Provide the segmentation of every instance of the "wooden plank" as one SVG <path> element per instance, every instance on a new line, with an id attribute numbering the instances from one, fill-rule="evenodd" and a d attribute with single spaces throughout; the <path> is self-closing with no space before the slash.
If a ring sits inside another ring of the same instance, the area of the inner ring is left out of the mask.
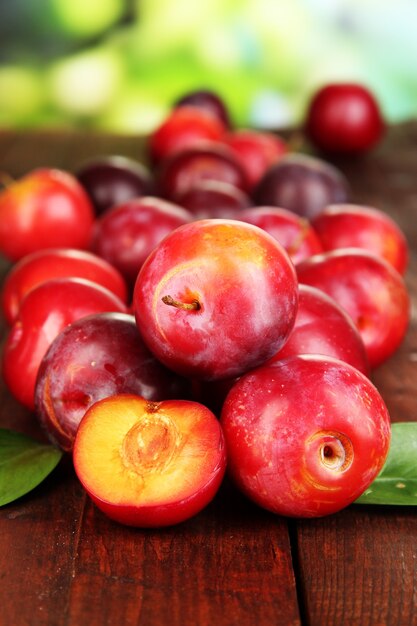
<path id="1" fill-rule="evenodd" d="M 17 134 L 6 131 L 0 131 L 0 172 L 2 171 L 3 163 L 6 162 L 11 149 L 18 139 Z"/>
<path id="2" fill-rule="evenodd" d="M 0 593 L 1 604 L 0 621 L 1 626 L 58 626 L 65 624 L 66 617 L 63 610 L 67 603 L 68 588 L 72 578 L 72 565 L 80 514 L 86 497 L 73 477 L 72 467 L 65 461 L 44 483 L 29 494 L 18 501 L 2 508 L 0 512 L 0 567 L 2 582 Z"/>
<path id="3" fill-rule="evenodd" d="M 68 145 L 72 138 L 70 133 L 63 134 L 59 142 L 54 135 L 34 131 L 29 135 L 23 132 L 14 134 L 15 139 L 10 147 L 5 153 L 0 156 L 0 169 L 6 172 L 13 178 L 19 178 L 31 170 L 38 167 L 52 167 L 56 163 L 62 162 Z"/>
<path id="4" fill-rule="evenodd" d="M 65 159 L 60 160 L 58 166 L 71 171 L 75 171 L 86 161 L 93 158 L 105 156 L 119 155 L 128 157 L 146 163 L 146 152 L 144 148 L 144 143 L 142 138 L 133 136 L 117 135 L 107 135 L 92 133 L 88 133 L 84 135 L 77 133 L 73 133 L 71 144 L 65 154 Z"/>
<path id="5" fill-rule="evenodd" d="M 340 513 L 321 520 L 307 520 L 298 522 L 298 550 L 306 619 L 309 626 L 414 626 L 416 622 L 417 592 L 417 517 L 414 509 L 362 507 L 357 506 L 349 508 Z"/>
<path id="6" fill-rule="evenodd" d="M 6 626 L 91 626 L 143 624 L 150 626 L 166 623 L 181 626 L 188 624 L 228 626 L 233 624 L 266 626 L 275 623 L 284 626 L 300 626 L 300 622 L 287 521 L 253 507 L 226 482 L 212 504 L 195 518 L 179 526 L 162 530 L 140 530 L 120 526 L 104 517 L 86 497 L 72 470 L 71 461 L 67 457 L 47 480 L 30 494 L 0 509 L 0 570 L 2 574 L 0 624 Z M 134 157 L 138 144 L 135 138 L 100 138 L 96 141 L 82 135 L 42 137 L 34 133 L 19 136 L 7 158 L 2 163 L 16 176 L 39 164 L 49 163 L 57 167 L 73 167 L 80 157 L 93 156 L 99 144 L 108 154 L 120 152 Z M 41 439 L 45 438 L 34 416 L 18 405 L 0 381 L 0 426 L 12 428 Z M 2 260 L 0 270 L 3 274 L 10 266 Z M 2 337 L 7 329 L 2 321 Z M 43 148 L 37 151 L 39 141 Z"/>
<path id="7" fill-rule="evenodd" d="M 143 138 L 139 137 L 123 135 L 107 135 L 90 132 L 70 131 L 53 132 L 35 131 L 23 133 L 8 133 L 4 131 L 0 135 L 0 171 L 5 171 L 14 178 L 18 178 L 36 167 L 56 167 L 73 171 L 85 161 L 96 156 L 113 155 L 122 155 L 146 162 L 146 152 Z"/>
<path id="8" fill-rule="evenodd" d="M 296 626 L 300 624 L 295 599 L 294 580 L 291 565 L 286 523 L 254 508 L 225 484 L 218 496 L 205 512 L 182 525 L 157 531 L 125 529 L 108 521 L 93 507 L 87 504 L 80 540 L 69 609 L 70 623 L 82 626 L 102 624 L 103 614 L 107 616 L 106 624 L 115 624 L 119 618 L 123 624 L 192 624 L 209 625 L 217 623 L 226 626 L 236 624 L 279 624 Z M 105 607 L 105 611 L 98 611 L 93 597 L 98 597 Z M 123 603 L 111 601 L 116 597 L 123 597 Z"/>

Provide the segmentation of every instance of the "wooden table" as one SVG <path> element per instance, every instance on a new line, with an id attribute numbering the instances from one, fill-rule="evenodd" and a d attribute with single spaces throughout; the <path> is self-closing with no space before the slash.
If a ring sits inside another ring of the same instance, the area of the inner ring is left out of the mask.
<path id="1" fill-rule="evenodd" d="M 335 515 L 315 520 L 288 520 L 268 513 L 247 502 L 227 481 L 207 510 L 180 526 L 162 530 L 139 530 L 120 526 L 104 517 L 92 504 L 75 478 L 70 459 L 65 458 L 51 476 L 30 494 L 0 509 L 0 625 L 7 626 L 152 626 L 156 625 L 247 626 L 412 626 L 417 624 L 417 508 L 352 506 Z M 411 262 L 406 278 L 413 301 L 417 302 L 417 124 L 407 124 L 390 130 L 385 140 L 372 155 L 338 163 L 352 182 L 356 201 L 380 207 L 390 213 L 405 231 L 411 246 Z M 141 153 L 141 140 L 135 137 L 101 136 L 79 133 L 4 133 L 0 133 L 0 169 L 18 177 L 35 166 L 53 166 L 70 169 L 91 155 L 117 153 L 138 157 Z M 374 373 L 374 381 L 386 399 L 393 421 L 417 420 L 417 327 L 415 317 L 400 351 Z M 42 437 L 34 416 L 20 407 L 1 383 L 0 425 Z M 1 267 L 3 275 L 9 266 L 3 261 Z"/>

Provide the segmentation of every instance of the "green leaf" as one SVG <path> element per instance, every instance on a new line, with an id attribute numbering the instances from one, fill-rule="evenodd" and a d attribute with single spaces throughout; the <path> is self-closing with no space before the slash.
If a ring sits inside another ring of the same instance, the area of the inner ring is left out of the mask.
<path id="1" fill-rule="evenodd" d="M 30 491 L 43 481 L 57 465 L 63 453 L 52 445 L 42 444 L 22 434 L 0 428 L 0 506 L 9 503 Z"/>
<path id="2" fill-rule="evenodd" d="M 359 498 L 355 503 L 362 504 L 399 505 L 417 505 L 417 422 L 392 423 L 392 435 L 390 449 L 385 463 L 380 473 L 371 485 Z"/>

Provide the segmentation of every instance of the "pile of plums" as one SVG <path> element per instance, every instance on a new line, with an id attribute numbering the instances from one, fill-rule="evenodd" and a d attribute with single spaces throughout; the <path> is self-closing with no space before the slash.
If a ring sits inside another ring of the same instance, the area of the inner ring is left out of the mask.
<path id="1" fill-rule="evenodd" d="M 376 477 L 385 462 L 390 442 L 390 417 L 381 395 L 371 381 L 372 371 L 391 356 L 405 337 L 411 306 L 404 278 L 408 253 L 406 238 L 395 222 L 379 208 L 351 204 L 350 185 L 341 171 L 324 158 L 291 150 L 290 144 L 274 132 L 233 128 L 225 103 L 211 91 L 195 91 L 181 98 L 148 140 L 146 165 L 121 155 L 97 156 L 72 172 L 39 168 L 4 189 L 0 196 L 0 250 L 12 263 L 2 290 L 3 313 L 9 328 L 3 350 L 3 378 L 14 397 L 34 413 L 53 443 L 72 455 L 76 474 L 96 505 L 115 521 L 143 527 L 175 524 L 199 512 L 216 494 L 226 470 L 238 488 L 257 504 L 280 515 L 312 517 L 333 513 L 355 501 Z M 382 116 L 369 90 L 357 85 L 328 86 L 313 99 L 305 128 L 311 144 L 328 152 L 353 153 L 369 149 L 383 136 Z"/>

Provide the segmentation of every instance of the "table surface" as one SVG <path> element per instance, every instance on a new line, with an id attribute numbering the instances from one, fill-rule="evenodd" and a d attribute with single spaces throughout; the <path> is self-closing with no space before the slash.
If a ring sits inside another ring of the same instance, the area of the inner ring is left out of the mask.
<path id="1" fill-rule="evenodd" d="M 131 529 L 110 521 L 94 507 L 75 477 L 70 459 L 64 458 L 56 470 L 33 492 L 0 509 L 0 626 L 134 626 L 138 625 L 265 626 L 412 626 L 417 625 L 417 507 L 351 506 L 337 514 L 316 520 L 294 520 L 275 516 L 252 505 L 226 481 L 212 503 L 196 517 L 176 527 L 160 530 Z M 390 129 L 381 145 L 370 155 L 336 162 L 352 183 L 355 202 L 377 206 L 393 216 L 406 233 L 412 253 L 406 279 L 414 304 L 417 297 L 417 124 L 409 123 Z M 101 154 L 122 154 L 140 159 L 142 148 L 141 138 L 68 132 L 0 132 L 0 170 L 17 177 L 38 166 L 53 166 L 71 170 L 87 158 Z M 417 323 L 413 316 L 405 341 L 394 356 L 374 372 L 373 380 L 385 399 L 393 421 L 417 420 Z M 34 416 L 18 405 L 0 381 L 0 426 L 42 437 Z M 3 260 L 0 264 L 2 277 L 9 267 Z M 5 323 L 1 320 L 1 336 L 6 335 Z"/>

